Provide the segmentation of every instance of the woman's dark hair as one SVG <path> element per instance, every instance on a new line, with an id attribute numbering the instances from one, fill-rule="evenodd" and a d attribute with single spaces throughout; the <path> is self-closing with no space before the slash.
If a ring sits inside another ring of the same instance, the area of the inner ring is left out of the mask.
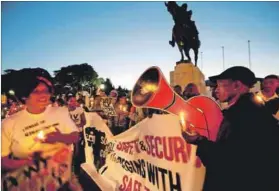
<path id="1" fill-rule="evenodd" d="M 48 88 L 50 93 L 54 93 L 53 82 L 53 80 L 49 73 L 45 70 L 40 68 L 30 68 L 28 69 L 24 69 L 17 71 L 17 77 L 18 83 L 17 83 L 15 88 L 16 96 L 23 102 L 25 102 L 25 99 L 29 97 L 29 96 L 32 92 L 38 85 L 40 83 L 44 83 Z"/>

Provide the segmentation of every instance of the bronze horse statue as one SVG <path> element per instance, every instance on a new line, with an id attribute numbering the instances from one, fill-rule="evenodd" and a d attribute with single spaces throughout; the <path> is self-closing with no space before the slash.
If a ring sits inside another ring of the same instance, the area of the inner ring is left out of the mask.
<path id="1" fill-rule="evenodd" d="M 191 21 L 191 19 L 192 11 L 187 11 L 187 4 L 183 4 L 182 7 L 178 6 L 175 1 L 171 1 L 167 3 L 165 1 L 165 7 L 166 5 L 168 11 L 172 16 L 175 23 L 175 24 L 172 31 L 172 41 L 169 41 L 170 45 L 174 47 L 176 41 L 176 43 L 181 54 L 181 58 L 180 62 L 184 61 L 184 55 L 185 54 L 189 61 L 191 61 L 191 58 L 189 53 L 191 48 L 194 52 L 195 58 L 195 66 L 197 66 L 198 56 L 198 51 L 201 45 L 200 41 L 198 37 L 198 32 L 195 25 L 194 21 Z"/>

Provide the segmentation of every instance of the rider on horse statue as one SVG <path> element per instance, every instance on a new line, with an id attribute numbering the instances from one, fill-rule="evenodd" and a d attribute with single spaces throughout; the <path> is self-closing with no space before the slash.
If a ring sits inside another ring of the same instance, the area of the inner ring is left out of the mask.
<path id="1" fill-rule="evenodd" d="M 194 21 L 191 20 L 192 14 L 192 10 L 187 10 L 188 7 L 186 3 L 185 3 L 180 6 L 182 7 L 177 6 L 177 13 L 174 17 L 174 14 L 173 17 L 175 24 L 173 28 L 172 36 L 172 40 L 168 42 L 174 47 L 175 43 L 175 36 L 174 29 L 175 31 L 177 27 L 181 27 L 184 29 L 186 29 L 188 34 L 195 39 L 198 39 L 198 35 L 199 33 L 196 26 Z"/>
<path id="2" fill-rule="evenodd" d="M 172 30 L 172 40 L 168 43 L 173 47 L 174 47 L 176 43 L 181 55 L 181 60 L 177 63 L 181 62 L 185 62 L 184 57 L 184 53 L 190 62 L 191 62 L 191 58 L 189 52 L 191 48 L 194 52 L 195 60 L 195 66 L 197 66 L 198 55 L 198 51 L 200 47 L 200 43 L 198 35 L 199 33 L 196 27 L 195 22 L 191 20 L 192 12 L 187 10 L 187 4 L 185 3 L 181 6 L 180 6 L 174 1 L 168 1 L 170 2 L 165 2 L 165 6 L 166 6 L 168 11 L 172 16 L 175 23 L 175 24 Z"/>

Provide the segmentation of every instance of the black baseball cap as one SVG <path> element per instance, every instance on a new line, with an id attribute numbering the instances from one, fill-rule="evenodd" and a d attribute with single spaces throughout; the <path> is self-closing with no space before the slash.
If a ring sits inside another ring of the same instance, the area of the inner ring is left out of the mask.
<path id="1" fill-rule="evenodd" d="M 256 78 L 254 73 L 249 69 L 245 67 L 241 66 L 236 66 L 229 68 L 220 74 L 218 75 L 209 77 L 209 80 L 215 83 L 216 83 L 217 80 L 228 79 L 230 79 L 234 81 L 238 80 L 242 82 L 242 83 L 250 88 L 256 83 Z"/>

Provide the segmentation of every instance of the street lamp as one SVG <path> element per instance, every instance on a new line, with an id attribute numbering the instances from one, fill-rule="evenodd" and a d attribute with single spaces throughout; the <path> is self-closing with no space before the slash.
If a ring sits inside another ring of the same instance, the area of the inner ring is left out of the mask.
<path id="1" fill-rule="evenodd" d="M 9 95 L 14 96 L 15 94 L 14 89 L 13 91 L 12 89 L 8 91 Z"/>
<path id="2" fill-rule="evenodd" d="M 223 64 L 223 70 L 225 70 L 225 59 L 224 46 L 220 47 L 222 48 L 222 52 Z"/>
<path id="3" fill-rule="evenodd" d="M 251 57 L 250 44 L 250 42 L 252 41 L 248 40 L 248 49 L 249 63 L 249 69 L 251 69 Z"/>
<path id="4" fill-rule="evenodd" d="M 15 98 L 17 103 L 21 103 L 20 102 L 16 95 L 15 96 L 15 91 L 11 89 L 12 90 L 7 91 L 9 92 L 7 93 Z"/>

